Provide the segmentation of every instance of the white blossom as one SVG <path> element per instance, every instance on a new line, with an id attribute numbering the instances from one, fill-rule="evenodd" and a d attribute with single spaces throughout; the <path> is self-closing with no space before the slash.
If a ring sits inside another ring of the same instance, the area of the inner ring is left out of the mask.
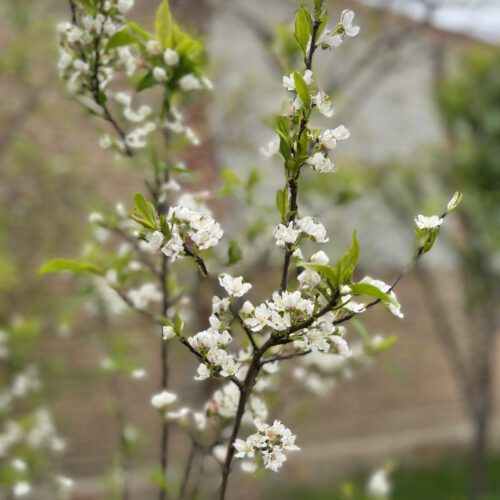
<path id="1" fill-rule="evenodd" d="M 315 105 L 320 113 L 329 118 L 333 117 L 334 112 L 333 105 L 331 97 L 321 91 L 312 97 L 312 101 Z"/>
<path id="2" fill-rule="evenodd" d="M 164 236 L 162 232 L 158 231 L 153 231 L 155 232 L 149 233 L 146 237 L 147 241 L 151 250 L 156 251 L 160 249 L 163 244 L 164 238 Z"/>
<path id="3" fill-rule="evenodd" d="M 146 283 L 137 288 L 138 289 L 133 289 L 128 292 L 128 296 L 134 307 L 138 309 L 143 309 L 147 307 L 150 302 L 158 302 L 162 299 L 162 295 L 156 285 L 152 283 Z"/>
<path id="4" fill-rule="evenodd" d="M 117 5 L 117 9 L 123 14 L 127 13 L 133 6 L 134 4 L 134 0 L 118 0 Z"/>
<path id="5" fill-rule="evenodd" d="M 16 483 L 15 483 L 12 490 L 13 496 L 17 498 L 19 497 L 23 497 L 27 495 L 31 492 L 31 486 L 25 481 L 21 481 Z"/>
<path id="6" fill-rule="evenodd" d="M 392 488 L 391 482 L 390 482 L 387 471 L 384 469 L 378 469 L 371 475 L 368 481 L 367 486 L 367 493 L 372 496 L 379 498 L 388 498 L 391 492 Z"/>
<path id="7" fill-rule="evenodd" d="M 241 297 L 247 293 L 253 286 L 249 283 L 244 283 L 243 277 L 233 277 L 226 273 L 222 273 L 224 274 L 219 275 L 219 282 L 221 286 L 225 289 L 228 294 L 233 297 Z"/>
<path id="8" fill-rule="evenodd" d="M 177 399 L 177 395 L 166 390 L 156 394 L 151 398 L 151 402 L 152 406 L 158 409 L 162 409 L 171 404 Z"/>
<path id="9" fill-rule="evenodd" d="M 341 125 L 333 130 L 329 129 L 325 130 L 320 134 L 319 139 L 321 143 L 325 148 L 330 149 L 335 149 L 338 140 L 344 140 L 348 138 L 350 134 L 348 130 L 342 125 Z"/>
<path id="10" fill-rule="evenodd" d="M 164 68 L 160 67 L 155 67 L 153 70 L 153 76 L 156 82 L 161 83 L 166 82 L 167 80 L 167 74 Z"/>
<path id="11" fill-rule="evenodd" d="M 173 338 L 175 338 L 176 334 L 174 329 L 172 326 L 168 325 L 164 325 L 162 328 L 162 336 L 163 340 L 169 340 Z"/>
<path id="12" fill-rule="evenodd" d="M 315 223 L 311 217 L 307 216 L 297 220 L 296 223 L 300 230 L 313 239 L 317 242 L 322 243 L 328 242 L 329 240 L 326 234 L 326 230 L 324 226 L 320 223 Z"/>
<path id="13" fill-rule="evenodd" d="M 314 155 L 306 160 L 306 163 L 311 166 L 312 169 L 320 173 L 327 173 L 335 171 L 335 164 L 331 162 L 331 160 L 321 152 L 316 152 Z"/>
<path id="14" fill-rule="evenodd" d="M 184 76 L 179 80 L 179 84 L 182 90 L 186 91 L 197 90 L 201 89 L 202 85 L 199 79 L 194 75 L 190 73 Z"/>
<path id="15" fill-rule="evenodd" d="M 280 142 L 279 138 L 276 137 L 269 141 L 267 145 L 260 148 L 259 150 L 263 155 L 267 157 L 271 157 L 277 155 L 279 151 Z"/>
<path id="16" fill-rule="evenodd" d="M 290 222 L 287 226 L 280 224 L 275 228 L 274 233 L 274 237 L 276 241 L 276 245 L 283 248 L 288 244 L 292 245 L 296 242 L 299 236 L 300 232 L 298 229 L 294 228 L 293 222 Z"/>
<path id="17" fill-rule="evenodd" d="M 176 66 L 179 62 L 179 55 L 175 50 L 168 48 L 165 51 L 163 56 L 165 64 L 168 66 Z"/>
<path id="18" fill-rule="evenodd" d="M 340 24 L 341 22 L 345 34 L 349 37 L 354 37 L 358 35 L 360 31 L 360 26 L 353 26 L 353 22 L 355 15 L 354 11 L 348 10 L 344 10 L 341 15 L 341 19 Z"/>
<path id="19" fill-rule="evenodd" d="M 443 222 L 443 218 L 436 215 L 430 216 L 432 217 L 427 217 L 423 215 L 418 215 L 415 220 L 415 223 L 419 229 L 435 229 L 439 227 Z"/>

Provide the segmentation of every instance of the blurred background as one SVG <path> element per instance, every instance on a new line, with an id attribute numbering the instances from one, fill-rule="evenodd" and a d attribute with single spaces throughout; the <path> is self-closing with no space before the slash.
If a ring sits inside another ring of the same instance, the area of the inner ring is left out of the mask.
<path id="1" fill-rule="evenodd" d="M 390 281 L 411 258 L 414 242 L 412 219 L 417 213 L 438 214 L 456 189 L 464 192 L 464 203 L 449 219 L 431 255 L 401 283 L 398 294 L 406 318 L 397 321 L 384 311 L 371 311 L 354 330 L 398 338 L 394 345 L 371 365 L 358 370 L 346 370 L 286 394 L 273 410 L 297 435 L 301 452 L 290 457 L 282 473 L 249 478 L 236 471 L 231 498 L 364 499 L 366 478 L 378 466 L 390 469 L 396 500 L 500 499 L 500 436 L 498 347 L 500 288 L 500 0 L 354 0 L 329 2 L 330 19 L 337 19 L 344 7 L 356 10 L 361 36 L 315 61 L 319 85 L 334 96 L 336 124 L 345 124 L 352 136 L 334 152 L 338 173 L 328 177 L 306 177 L 303 204 L 311 214 L 320 215 L 332 238 L 325 251 L 340 256 L 357 228 L 362 250 L 360 272 Z M 86 287 L 72 279 L 39 277 L 35 270 L 48 258 L 77 256 L 91 231 L 87 223 L 89 211 L 111 209 L 118 201 L 129 202 L 142 185 L 140 172 L 115 161 L 111 154 L 96 147 L 100 127 L 69 99 L 57 76 L 56 23 L 69 18 L 68 6 L 60 0 L 0 0 L 0 457 L 0 496 L 11 499 L 7 486 L 17 472 L 11 463 L 9 437 L 19 431 L 28 437 L 20 455 L 30 462 L 38 487 L 26 498 L 52 498 L 47 485 L 57 477 L 57 488 L 65 490 L 64 477 L 75 480 L 70 499 L 108 499 L 117 497 L 117 426 L 133 435 L 129 450 L 132 498 L 153 498 L 147 473 L 156 457 L 157 414 L 149 403 L 159 372 L 156 338 L 132 315 L 118 321 L 98 313 L 89 305 Z M 273 212 L 274 192 L 282 184 L 280 166 L 258 152 L 273 136 L 264 121 L 277 111 L 285 94 L 280 80 L 292 54 L 289 31 L 298 2 L 287 0 L 191 0 L 170 2 L 178 19 L 203 37 L 208 48 L 214 92 L 190 111 L 190 122 L 203 138 L 202 145 L 188 152 L 188 165 L 199 173 L 199 187 L 215 189 L 221 196 L 215 211 L 229 237 L 238 233 L 245 207 L 237 194 L 243 182 L 255 182 L 254 203 L 259 207 L 254 221 L 255 272 L 267 276 L 279 256 L 263 252 L 262 243 L 271 244 L 262 219 Z M 197 364 L 179 352 L 173 385 L 196 401 L 210 390 L 191 380 Z M 143 380 L 123 380 L 102 369 L 113 351 L 132 358 L 149 373 Z M 151 26 L 157 0 L 137 0 L 131 16 Z M 201 289 L 199 300 L 208 304 L 210 296 Z M 318 369 L 318 379 L 330 376 Z M 179 456 L 186 452 L 179 441 Z"/>

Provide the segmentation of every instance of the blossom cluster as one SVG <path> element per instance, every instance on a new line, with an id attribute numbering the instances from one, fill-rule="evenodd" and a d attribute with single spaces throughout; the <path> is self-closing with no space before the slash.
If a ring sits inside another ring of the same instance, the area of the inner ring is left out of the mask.
<path id="1" fill-rule="evenodd" d="M 76 96 L 80 102 L 92 112 L 110 122 L 119 133 L 116 139 L 105 133 L 99 143 L 105 149 L 113 147 L 122 152 L 146 148 L 150 134 L 157 130 L 167 130 L 184 135 L 191 144 L 198 145 L 199 140 L 193 130 L 183 122 L 183 115 L 172 105 L 167 111 L 155 112 L 148 104 L 134 105 L 134 95 L 115 89 L 122 81 L 122 76 L 140 81 L 137 87 L 138 92 L 156 86 L 170 93 L 187 93 L 202 89 L 212 89 L 212 84 L 199 70 L 201 48 L 196 40 L 186 34 L 179 32 L 176 40 L 166 46 L 161 33 L 157 33 L 156 38 L 128 22 L 125 16 L 134 4 L 133 0 L 105 0 L 92 9 L 86 2 L 74 1 L 74 21 L 61 23 L 58 28 L 60 48 L 59 61 L 59 75 L 66 83 L 68 91 Z M 122 131 L 110 112 L 109 103 L 117 107 L 127 124 L 126 131 Z"/>
<path id="2" fill-rule="evenodd" d="M 235 455 L 238 458 L 247 458 L 254 459 L 256 451 L 260 453 L 262 457 L 264 466 L 268 469 L 277 472 L 282 466 L 287 459 L 285 452 L 288 451 L 300 450 L 295 444 L 296 436 L 286 427 L 281 422 L 277 420 L 271 425 L 256 420 L 255 424 L 257 428 L 257 432 L 249 436 L 246 440 L 238 439 L 235 441 L 234 446 L 237 451 Z"/>
<path id="3" fill-rule="evenodd" d="M 290 222 L 287 225 L 279 224 L 274 231 L 274 236 L 277 246 L 283 248 L 287 245 L 294 245 L 298 243 L 301 238 L 307 237 L 319 243 L 325 243 L 329 241 L 327 236 L 325 227 L 320 223 L 316 223 L 312 217 L 306 216 Z"/>

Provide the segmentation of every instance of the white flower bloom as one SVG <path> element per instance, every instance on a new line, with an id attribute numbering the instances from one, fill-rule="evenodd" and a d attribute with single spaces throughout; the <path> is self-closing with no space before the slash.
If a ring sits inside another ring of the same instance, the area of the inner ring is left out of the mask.
<path id="1" fill-rule="evenodd" d="M 179 55 L 175 50 L 168 48 L 165 51 L 163 56 L 165 64 L 168 66 L 176 66 L 179 62 Z"/>
<path id="2" fill-rule="evenodd" d="M 12 467 L 15 469 L 19 471 L 23 471 L 27 470 L 27 464 L 23 460 L 16 458 L 14 458 L 11 462 Z"/>
<path id="3" fill-rule="evenodd" d="M 100 224 L 104 222 L 104 218 L 101 213 L 96 212 L 94 212 L 90 214 L 88 219 L 91 224 Z"/>
<path id="4" fill-rule="evenodd" d="M 28 495 L 31 491 L 31 486 L 25 481 L 21 481 L 14 484 L 12 491 L 14 497 L 19 498 L 17 497 L 22 497 Z"/>
<path id="5" fill-rule="evenodd" d="M 170 240 L 161 248 L 162 253 L 163 253 L 173 261 L 175 261 L 182 253 L 184 249 L 184 243 L 177 230 L 172 231 L 172 236 Z"/>
<path id="6" fill-rule="evenodd" d="M 300 231 L 294 228 L 293 222 L 290 222 L 287 226 L 280 224 L 275 228 L 274 233 L 274 237 L 276 241 L 276 245 L 282 248 L 289 244 L 294 244 L 297 240 L 299 236 Z"/>
<path id="7" fill-rule="evenodd" d="M 314 263 L 325 265 L 329 264 L 329 258 L 325 253 L 324 251 L 319 251 L 311 256 L 310 261 Z"/>
<path id="8" fill-rule="evenodd" d="M 99 142 L 99 146 L 103 149 L 105 150 L 110 148 L 112 145 L 112 139 L 110 135 L 108 134 L 104 134 L 100 137 Z"/>
<path id="9" fill-rule="evenodd" d="M 229 295 L 235 297 L 241 297 L 247 293 L 253 286 L 249 283 L 244 283 L 243 277 L 233 277 L 226 273 L 222 273 L 224 274 L 219 275 L 219 281 L 220 285 L 224 288 Z"/>
<path id="10" fill-rule="evenodd" d="M 182 90 L 186 91 L 197 90 L 201 89 L 202 85 L 199 79 L 194 75 L 190 73 L 184 76 L 179 80 L 179 84 Z"/>
<path id="11" fill-rule="evenodd" d="M 195 380 L 200 380 L 198 381 L 204 380 L 210 377 L 211 373 L 209 369 L 205 364 L 201 363 L 198 367 L 197 372 L 197 376 L 195 376 Z"/>
<path id="12" fill-rule="evenodd" d="M 136 369 L 131 372 L 131 377 L 136 380 L 140 380 L 146 377 L 147 373 L 145 369 L 139 368 L 140 369 Z"/>
<path id="13" fill-rule="evenodd" d="M 159 55 L 161 52 L 161 47 L 160 43 L 156 40 L 149 40 L 146 45 L 146 49 L 149 54 L 154 55 Z"/>
<path id="14" fill-rule="evenodd" d="M 354 37 L 358 35 L 360 31 L 360 26 L 353 26 L 353 22 L 355 15 L 354 11 L 348 10 L 344 10 L 341 15 L 341 19 L 340 23 L 342 24 L 345 34 L 350 37 Z"/>
<path id="15" fill-rule="evenodd" d="M 348 357 L 351 355 L 351 351 L 346 341 L 341 336 L 337 335 L 330 336 L 330 340 L 333 345 L 336 349 L 337 353 L 341 355 L 343 357 Z"/>
<path id="16" fill-rule="evenodd" d="M 153 76 L 156 82 L 161 83 L 166 82 L 167 80 L 167 74 L 164 68 L 160 67 L 155 67 L 153 70 Z"/>
<path id="17" fill-rule="evenodd" d="M 314 170 L 320 173 L 327 173 L 335 171 L 335 164 L 331 162 L 329 158 L 322 153 L 318 152 L 311 157 L 306 160 L 306 163 Z"/>
<path id="18" fill-rule="evenodd" d="M 277 155 L 279 151 L 280 141 L 278 137 L 274 137 L 265 147 L 261 147 L 259 150 L 263 155 L 267 157 L 271 157 Z"/>
<path id="19" fill-rule="evenodd" d="M 212 299 L 212 313 L 215 314 L 221 314 L 227 311 L 230 305 L 230 299 L 226 297 L 226 298 L 222 299 L 215 295 Z"/>
<path id="20" fill-rule="evenodd" d="M 223 445 L 218 445 L 214 447 L 212 452 L 214 456 L 219 462 L 223 463 L 226 457 L 227 453 L 227 446 Z"/>
<path id="21" fill-rule="evenodd" d="M 150 302 L 158 302 L 162 299 L 162 295 L 156 285 L 152 283 L 146 283 L 137 289 L 133 289 L 128 292 L 128 296 L 134 306 L 139 309 L 143 309 L 147 307 Z"/>
<path id="22" fill-rule="evenodd" d="M 175 337 L 177 335 L 176 334 L 173 327 L 169 325 L 164 325 L 162 328 L 162 336 L 164 340 L 169 340 Z"/>
<path id="23" fill-rule="evenodd" d="M 151 398 L 151 402 L 152 406 L 158 409 L 162 409 L 174 402 L 177 398 L 177 395 L 171 392 L 167 391 L 163 391 L 156 394 Z"/>
<path id="24" fill-rule="evenodd" d="M 319 112 L 328 118 L 332 117 L 334 113 L 333 105 L 331 97 L 326 94 L 322 92 L 318 92 L 315 96 L 312 97 L 312 101 L 316 106 Z"/>
<path id="25" fill-rule="evenodd" d="M 254 446 L 252 441 L 248 440 L 236 439 L 233 446 L 236 450 L 235 457 L 238 458 L 253 458 L 255 455 L 255 451 Z"/>
<path id="26" fill-rule="evenodd" d="M 338 47 L 342 44 L 343 40 L 342 35 L 336 33 L 329 30 L 324 30 L 324 31 L 318 40 L 318 44 L 325 48 L 333 49 Z"/>
<path id="27" fill-rule="evenodd" d="M 145 105 L 141 105 L 137 111 L 135 111 L 130 107 L 125 107 L 123 111 L 124 117 L 129 121 L 134 123 L 138 123 L 144 121 L 152 112 L 151 106 Z"/>
<path id="28" fill-rule="evenodd" d="M 419 229 L 435 229 L 439 227 L 443 223 L 443 219 L 436 215 L 430 216 L 432 217 L 427 217 L 423 215 L 418 215 L 415 220 L 415 223 Z"/>
<path id="29" fill-rule="evenodd" d="M 388 475 L 387 471 L 384 469 L 378 469 L 371 475 L 368 481 L 367 488 L 367 493 L 372 496 L 379 498 L 388 498 L 391 492 L 392 488 Z"/>
<path id="30" fill-rule="evenodd" d="M 320 243 L 324 243 L 329 241 L 327 236 L 325 227 L 320 223 L 315 223 L 311 217 L 307 216 L 297 220 L 296 224 L 301 230 L 316 241 Z"/>
<path id="31" fill-rule="evenodd" d="M 59 492 L 63 494 L 67 494 L 73 487 L 74 486 L 74 482 L 71 478 L 64 476 L 56 476 L 55 479 Z"/>
<path id="32" fill-rule="evenodd" d="M 254 462 L 249 460 L 245 460 L 243 461 L 242 461 L 240 466 L 243 473 L 244 472 L 250 474 L 254 473 L 257 469 L 257 464 Z"/>
<path id="33" fill-rule="evenodd" d="M 158 231 L 153 231 L 155 232 L 149 233 L 146 237 L 147 241 L 151 250 L 156 251 L 160 249 L 163 244 L 164 238 L 164 236 L 162 232 Z"/>
<path id="34" fill-rule="evenodd" d="M 117 9 L 118 9 L 120 13 L 124 14 L 128 12 L 133 6 L 134 4 L 134 0 L 118 0 L 117 5 Z"/>

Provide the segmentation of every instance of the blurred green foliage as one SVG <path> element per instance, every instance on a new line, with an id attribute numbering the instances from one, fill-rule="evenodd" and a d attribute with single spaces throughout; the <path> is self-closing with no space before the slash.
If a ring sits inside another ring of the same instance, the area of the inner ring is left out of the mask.
<path id="1" fill-rule="evenodd" d="M 469 477 L 468 472 L 469 462 L 466 456 L 459 454 L 445 458 L 441 461 L 424 465 L 409 464 L 397 466 L 391 476 L 393 488 L 390 499 L 395 500 L 464 500 L 468 498 Z M 352 476 L 350 480 L 339 483 L 293 485 L 291 488 L 270 492 L 263 496 L 264 500 L 283 500 L 292 498 L 298 500 L 372 500 L 366 493 L 365 488 L 370 472 L 360 471 Z M 495 500 L 500 498 L 500 455 L 491 459 L 488 466 L 491 479 L 488 492 L 483 500 Z"/>

